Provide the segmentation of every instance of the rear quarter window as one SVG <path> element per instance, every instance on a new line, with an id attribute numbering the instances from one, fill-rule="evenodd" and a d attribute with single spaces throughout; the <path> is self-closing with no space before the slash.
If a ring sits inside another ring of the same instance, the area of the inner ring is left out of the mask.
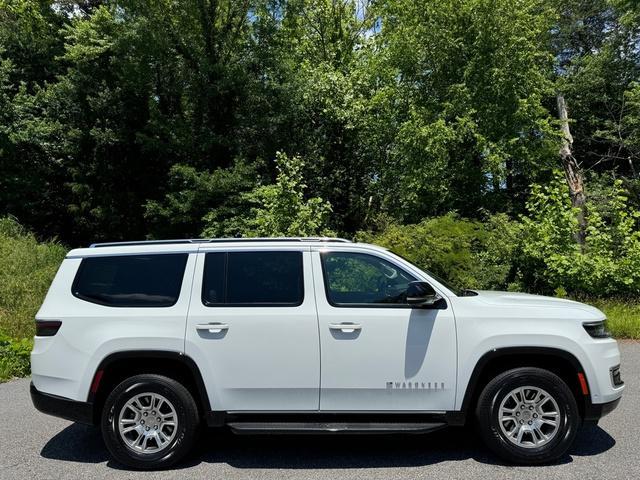
<path id="1" fill-rule="evenodd" d="M 114 307 L 169 307 L 175 304 L 179 298 L 188 254 L 133 255 L 94 257 L 84 258 L 75 277 L 71 293 L 76 297 L 88 302 Z"/>

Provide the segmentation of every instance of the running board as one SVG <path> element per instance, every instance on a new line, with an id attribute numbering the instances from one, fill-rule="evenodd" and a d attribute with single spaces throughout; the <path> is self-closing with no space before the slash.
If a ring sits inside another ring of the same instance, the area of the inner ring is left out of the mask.
<path id="1" fill-rule="evenodd" d="M 239 434 L 308 434 L 331 433 L 364 434 L 420 433 L 425 433 L 444 428 L 448 425 L 442 422 L 432 423 L 352 423 L 304 422 L 232 422 L 227 424 L 234 433 Z"/>

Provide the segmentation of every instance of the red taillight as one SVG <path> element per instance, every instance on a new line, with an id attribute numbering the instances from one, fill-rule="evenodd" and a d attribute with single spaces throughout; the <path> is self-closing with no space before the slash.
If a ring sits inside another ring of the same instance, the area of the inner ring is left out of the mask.
<path id="1" fill-rule="evenodd" d="M 57 320 L 36 320 L 35 324 L 36 326 L 36 336 L 53 336 L 57 333 L 61 326 L 62 322 Z"/>

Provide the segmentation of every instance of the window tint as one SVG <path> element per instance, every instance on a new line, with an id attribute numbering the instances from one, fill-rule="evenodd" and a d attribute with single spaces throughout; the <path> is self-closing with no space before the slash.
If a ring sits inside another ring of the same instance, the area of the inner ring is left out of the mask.
<path id="1" fill-rule="evenodd" d="M 225 304 L 225 279 L 226 253 L 208 253 L 205 257 L 203 284 L 202 298 L 205 305 Z"/>
<path id="2" fill-rule="evenodd" d="M 202 298 L 204 304 L 209 306 L 222 305 L 238 306 L 279 305 L 301 305 L 304 296 L 303 281 L 302 252 L 282 252 L 272 251 L 270 252 L 245 252 L 207 253 L 205 262 Z"/>
<path id="3" fill-rule="evenodd" d="M 83 259 L 73 284 L 72 291 L 73 295 L 87 301 L 113 307 L 167 307 L 175 304 L 179 296 L 188 254 L 159 254 L 157 255 L 140 255 L 93 257 Z"/>
<path id="4" fill-rule="evenodd" d="M 330 303 L 336 305 L 398 304 L 406 304 L 406 290 L 409 283 L 417 279 L 395 265 L 381 258 L 371 255 L 359 253 L 337 252 L 324 252 L 322 256 L 323 269 L 327 296 Z"/>

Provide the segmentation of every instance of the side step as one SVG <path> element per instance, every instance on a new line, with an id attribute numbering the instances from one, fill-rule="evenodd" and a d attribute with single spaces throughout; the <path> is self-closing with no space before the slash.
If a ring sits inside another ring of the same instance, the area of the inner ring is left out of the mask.
<path id="1" fill-rule="evenodd" d="M 234 433 L 239 434 L 308 434 L 331 433 L 360 434 L 381 434 L 404 433 L 426 433 L 444 428 L 448 425 L 444 422 L 428 423 L 350 423 L 306 422 L 232 422 L 227 424 Z"/>

